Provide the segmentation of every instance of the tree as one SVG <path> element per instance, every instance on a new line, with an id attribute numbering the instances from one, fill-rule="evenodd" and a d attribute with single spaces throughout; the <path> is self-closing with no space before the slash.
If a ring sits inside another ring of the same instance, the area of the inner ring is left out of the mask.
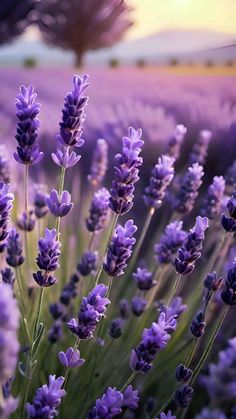
<path id="1" fill-rule="evenodd" d="M 0 44 L 3 44 L 9 42 L 17 36 L 20 35 L 33 20 L 33 12 L 37 0 L 0 0 Z"/>
<path id="2" fill-rule="evenodd" d="M 76 55 L 76 65 L 81 66 L 84 54 L 88 51 L 111 46 L 122 38 L 123 34 L 133 23 L 129 17 L 129 13 L 132 9 L 127 4 L 126 0 L 41 0 L 38 4 L 38 9 L 39 13 L 38 20 L 38 25 L 42 33 L 44 41 L 50 44 L 58 46 L 64 49 L 74 51 Z"/>

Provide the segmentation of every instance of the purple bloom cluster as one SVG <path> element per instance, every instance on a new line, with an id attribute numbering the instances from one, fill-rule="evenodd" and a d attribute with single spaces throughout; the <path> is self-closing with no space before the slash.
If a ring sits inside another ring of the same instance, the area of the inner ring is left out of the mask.
<path id="1" fill-rule="evenodd" d="M 204 407 L 201 412 L 195 416 L 195 419 L 227 419 L 227 416 L 219 409 L 214 409 L 210 410 L 208 407 Z M 230 417 L 230 419 L 234 419 L 234 417 Z"/>
<path id="2" fill-rule="evenodd" d="M 69 329 L 81 339 L 88 339 L 92 338 L 97 325 L 103 316 L 106 310 L 106 305 L 110 303 L 110 299 L 106 298 L 107 291 L 107 287 L 102 284 L 98 284 L 88 295 L 88 296 L 83 298 L 78 315 L 78 319 L 72 318 L 67 324 Z"/>
<path id="3" fill-rule="evenodd" d="M 97 252 L 92 252 L 94 251 L 87 250 L 82 256 L 80 261 L 77 266 L 77 269 L 81 275 L 86 276 L 90 274 L 94 271 L 95 271 L 98 259 L 98 255 Z"/>
<path id="4" fill-rule="evenodd" d="M 225 281 L 224 288 L 221 293 L 221 297 L 225 304 L 230 305 L 235 305 L 236 303 L 236 259 L 235 259 L 232 266 L 229 270 L 227 274 L 227 280 Z"/>
<path id="5" fill-rule="evenodd" d="M 137 228 L 134 224 L 133 220 L 128 220 L 123 227 L 120 225 L 117 226 L 114 234 L 108 248 L 105 261 L 103 267 L 105 271 L 109 276 L 116 277 L 122 275 L 127 265 L 127 262 L 131 255 L 133 247 L 136 241 L 135 238 L 132 237 L 137 230 Z"/>
<path id="6" fill-rule="evenodd" d="M 62 388 L 64 381 L 64 377 L 58 377 L 57 379 L 55 375 L 49 375 L 49 385 L 44 384 L 42 387 L 38 388 L 35 396 L 32 403 L 33 404 L 27 403 L 26 408 L 28 414 L 30 419 L 40 419 L 38 418 L 45 419 L 52 419 L 59 414 L 58 413 L 57 409 L 61 402 L 61 398 L 66 395 L 66 391 Z"/>
<path id="7" fill-rule="evenodd" d="M 108 387 L 108 388 L 101 398 L 96 400 L 95 406 L 92 408 L 87 417 L 87 419 L 96 419 L 100 418 L 109 419 L 113 418 L 113 417 L 121 414 L 123 409 L 128 408 L 133 410 L 137 408 L 139 399 L 138 395 L 138 391 L 133 389 L 130 384 L 124 391 L 123 393 L 115 388 Z"/>
<path id="8" fill-rule="evenodd" d="M 172 181 L 174 177 L 174 169 L 173 165 L 175 160 L 168 155 L 162 155 L 158 160 L 158 162 L 152 171 L 148 186 L 145 188 L 143 198 L 146 205 L 151 208 L 155 209 L 159 208 L 162 204 L 166 191 L 167 187 L 169 186 Z"/>
<path id="9" fill-rule="evenodd" d="M 197 162 L 202 165 L 206 164 L 205 163 L 209 145 L 210 142 L 212 137 L 212 132 L 208 130 L 201 130 L 197 142 L 194 143 L 193 149 L 190 155 L 190 164 L 197 163 Z"/>
<path id="10" fill-rule="evenodd" d="M 139 168 L 142 164 L 143 160 L 139 155 L 142 147 L 144 143 L 141 139 L 142 132 L 141 129 L 136 130 L 130 126 L 128 133 L 128 136 L 122 139 L 123 144 L 122 153 L 115 156 L 116 163 L 115 170 L 115 178 L 112 183 L 112 187 L 110 191 L 110 200 L 109 207 L 117 214 L 122 215 L 128 212 L 132 208 L 134 195 L 135 184 L 139 179 Z"/>
<path id="11" fill-rule="evenodd" d="M 167 414 L 163 412 L 161 412 L 160 417 L 160 419 L 176 419 L 176 416 L 171 414 L 173 413 L 169 410 Z M 158 419 L 158 418 L 159 417 L 155 418 Z"/>
<path id="12" fill-rule="evenodd" d="M 230 198 L 227 204 L 227 205 L 229 216 L 227 216 L 223 214 L 222 219 L 222 225 L 226 232 L 236 233 L 236 192 L 234 192 L 233 196 Z"/>
<path id="13" fill-rule="evenodd" d="M 40 104 L 35 102 L 37 95 L 34 91 L 34 87 L 31 85 L 27 87 L 23 86 L 22 85 L 20 89 L 21 93 L 17 95 L 16 108 L 16 115 L 19 121 L 17 123 L 17 129 L 16 138 L 18 145 L 17 150 L 14 154 L 15 160 L 20 163 L 25 165 L 34 164 L 38 163 L 43 157 L 43 153 L 39 152 L 38 137 L 37 131 L 39 127 L 39 120 L 36 118 L 40 111 Z"/>
<path id="14" fill-rule="evenodd" d="M 10 268 L 6 268 L 2 270 L 1 269 L 2 282 L 7 284 L 13 287 L 15 280 L 13 273 L 13 272 Z"/>
<path id="15" fill-rule="evenodd" d="M 187 128 L 184 125 L 180 124 L 176 126 L 176 127 L 174 135 L 170 140 L 168 144 L 168 149 L 167 154 L 174 158 L 176 160 L 179 158 L 180 150 L 182 144 L 185 136 L 187 132 Z"/>
<path id="16" fill-rule="evenodd" d="M 173 256 L 182 245 L 187 235 L 186 231 L 182 229 L 183 223 L 182 221 L 174 221 L 166 226 L 165 230 L 160 239 L 160 242 L 154 246 L 154 252 L 158 262 L 161 264 L 167 264 L 171 262 Z"/>
<path id="17" fill-rule="evenodd" d="M 186 174 L 182 178 L 180 182 L 180 186 L 174 205 L 174 210 L 180 213 L 186 214 L 192 211 L 195 201 L 198 195 L 198 190 L 202 183 L 202 178 L 204 174 L 203 167 L 199 163 L 195 163 L 189 167 Z"/>
<path id="18" fill-rule="evenodd" d="M 88 175 L 88 179 L 91 184 L 91 185 L 96 186 L 101 185 L 104 179 L 107 170 L 108 164 L 108 147 L 107 142 L 103 139 L 98 139 L 97 142 L 96 147 L 94 151 L 92 165 L 91 164 L 90 174 Z"/>
<path id="19" fill-rule="evenodd" d="M 0 328 L 0 386 L 4 384 L 12 375 L 14 375 L 18 357 L 19 348 L 20 348 L 17 336 L 19 326 L 20 314 L 17 305 L 16 299 L 13 298 L 13 292 L 11 287 L 8 284 L 2 283 L 0 285 L 0 311 L 1 315 Z"/>
<path id="20" fill-rule="evenodd" d="M 25 259 L 22 254 L 22 243 L 20 239 L 19 234 L 14 227 L 9 231 L 7 241 L 7 253 L 6 262 L 11 266 L 15 268 L 23 264 L 23 263 Z"/>
<path id="21" fill-rule="evenodd" d="M 8 155 L 5 145 L 0 145 L 0 181 L 2 181 L 5 183 L 9 183 L 10 181 L 10 167 Z"/>
<path id="22" fill-rule="evenodd" d="M 38 247 L 39 251 L 36 261 L 38 266 L 41 270 L 33 274 L 35 281 L 42 287 L 48 287 L 52 285 L 56 282 L 56 278 L 52 274 L 55 270 L 59 268 L 58 260 L 60 253 L 60 246 L 61 246 L 60 242 L 56 240 L 57 234 L 55 229 L 51 230 L 47 229 L 45 231 L 45 237 L 40 239 L 38 243 Z"/>
<path id="23" fill-rule="evenodd" d="M 182 408 L 186 408 L 191 403 L 193 396 L 193 388 L 190 386 L 186 384 L 181 384 L 176 391 L 174 396 L 174 400 L 177 406 Z"/>
<path id="24" fill-rule="evenodd" d="M 113 319 L 110 325 L 108 333 L 111 338 L 115 339 L 119 338 L 122 334 L 122 329 L 124 321 L 120 318 L 115 318 L 117 319 Z"/>
<path id="25" fill-rule="evenodd" d="M 184 365 L 183 364 L 179 364 L 176 370 L 176 377 L 177 381 L 184 383 L 188 382 L 190 379 L 193 373 L 193 371 L 189 368 L 188 368 Z"/>
<path id="26" fill-rule="evenodd" d="M 17 225 L 21 230 L 31 232 L 35 227 L 36 222 L 35 213 L 33 210 L 29 210 L 26 214 L 26 212 L 23 212 L 21 216 L 19 217 L 17 221 Z"/>
<path id="27" fill-rule="evenodd" d="M 59 354 L 59 359 L 62 365 L 68 368 L 73 368 L 82 366 L 85 362 L 85 360 L 80 358 L 80 351 L 71 347 L 67 349 L 66 352 L 60 351 Z"/>
<path id="28" fill-rule="evenodd" d="M 215 271 L 208 273 L 208 274 L 204 281 L 204 287 L 209 291 L 207 292 L 216 291 L 221 287 L 223 280 L 223 278 L 222 277 L 218 277 L 216 272 Z"/>
<path id="29" fill-rule="evenodd" d="M 46 201 L 47 194 L 46 191 L 46 185 L 39 184 L 35 184 L 34 187 L 34 203 L 33 201 L 34 207 L 34 211 L 37 218 L 39 219 L 44 218 L 48 211 L 48 209 Z"/>
<path id="30" fill-rule="evenodd" d="M 180 316 L 186 309 L 187 307 L 183 302 L 181 297 L 175 297 L 170 303 L 168 306 L 164 305 L 161 305 L 160 310 L 160 312 L 165 314 L 166 321 L 168 321 L 174 318 L 175 319 L 177 320 Z"/>
<path id="31" fill-rule="evenodd" d="M 201 312 L 199 312 L 196 317 L 192 321 L 190 329 L 193 335 L 197 338 L 202 337 L 205 331 L 206 323 L 204 318 L 204 314 Z"/>
<path id="32" fill-rule="evenodd" d="M 208 192 L 203 202 L 203 206 L 202 206 L 200 214 L 203 216 L 206 216 L 211 220 L 215 218 L 220 214 L 222 203 L 224 197 L 225 183 L 223 176 L 214 176 L 212 184 L 208 187 Z"/>
<path id="33" fill-rule="evenodd" d="M 104 227 L 107 220 L 108 215 L 109 203 L 109 199 L 110 195 L 107 189 L 105 188 L 100 188 L 94 195 L 91 204 L 89 212 L 89 216 L 86 220 L 86 226 L 88 230 L 92 233 L 101 231 Z"/>
<path id="34" fill-rule="evenodd" d="M 182 275 L 187 275 L 191 273 L 194 269 L 196 260 L 201 257 L 201 253 L 204 237 L 205 239 L 205 232 L 209 225 L 207 217 L 197 216 L 195 226 L 191 229 L 186 238 L 184 242 L 182 247 L 178 250 L 178 257 L 176 257 L 174 263 L 176 272 Z"/>
<path id="35" fill-rule="evenodd" d="M 159 318 L 157 322 L 153 322 L 151 327 L 148 329 L 144 329 L 141 342 L 136 348 L 132 350 L 130 361 L 131 368 L 136 372 L 145 373 L 149 371 L 153 365 L 152 363 L 156 356 L 158 352 L 165 348 L 171 336 L 169 335 L 176 329 L 176 321 L 174 317 L 167 319 L 165 313 L 161 311 Z"/>
<path id="36" fill-rule="evenodd" d="M 56 153 L 52 153 L 51 156 L 55 164 L 62 168 L 67 169 L 73 167 L 81 158 L 81 156 L 76 154 L 75 151 L 70 152 L 69 149 L 69 147 L 58 147 L 56 151 Z"/>
<path id="37" fill-rule="evenodd" d="M 135 316 L 139 316 L 142 315 L 145 310 L 147 305 L 147 301 L 143 298 L 138 296 L 136 296 L 132 298 L 131 303 L 131 308 L 132 312 Z"/>
<path id="38" fill-rule="evenodd" d="M 10 212 L 12 208 L 12 202 L 14 198 L 13 194 L 11 193 L 10 192 L 10 186 L 9 184 L 5 184 L 1 180 L 0 185 L 0 252 L 1 254 L 4 250 L 6 246 L 6 241 L 8 234 L 8 225 L 10 216 Z"/>
<path id="39" fill-rule="evenodd" d="M 143 268 L 137 268 L 137 270 L 134 274 L 133 272 L 133 277 L 136 282 L 139 289 L 143 291 L 145 291 L 149 290 L 154 287 L 157 283 L 153 278 L 153 273 L 148 270 L 149 269 Z"/>
<path id="40" fill-rule="evenodd" d="M 71 196 L 69 192 L 64 190 L 59 198 L 58 192 L 54 189 L 53 189 L 50 194 L 51 195 L 46 197 L 46 202 L 49 209 L 51 213 L 52 214 L 56 217 L 63 217 L 67 215 L 73 207 L 73 203 L 71 201 Z"/>

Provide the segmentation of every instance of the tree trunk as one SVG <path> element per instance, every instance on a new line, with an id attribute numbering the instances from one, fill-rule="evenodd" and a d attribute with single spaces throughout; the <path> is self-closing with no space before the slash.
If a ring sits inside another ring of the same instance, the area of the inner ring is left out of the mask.
<path id="1" fill-rule="evenodd" d="M 77 52 L 76 55 L 75 67 L 77 68 L 81 68 L 83 65 L 83 61 L 84 53 L 82 52 Z"/>

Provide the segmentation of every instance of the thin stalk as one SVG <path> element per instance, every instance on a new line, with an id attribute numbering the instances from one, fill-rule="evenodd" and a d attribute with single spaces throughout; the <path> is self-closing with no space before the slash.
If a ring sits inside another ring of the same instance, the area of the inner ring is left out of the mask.
<path id="1" fill-rule="evenodd" d="M 20 302 L 21 311 L 22 317 L 23 331 L 24 329 L 25 336 L 29 344 L 31 341 L 31 339 L 28 327 L 28 324 L 26 316 L 26 312 L 24 302 L 24 295 L 23 290 L 21 284 L 21 279 L 19 275 L 18 269 L 17 266 L 15 270 L 16 274 L 16 277 L 17 281 L 18 291 Z"/>
<path id="2" fill-rule="evenodd" d="M 28 216 L 28 192 L 29 174 L 29 166 L 27 165 L 25 165 L 24 184 L 24 209 L 26 216 L 27 218 Z M 26 260 L 29 267 L 29 262 L 28 241 L 27 230 L 24 230 L 25 246 L 25 250 Z"/>
<path id="3" fill-rule="evenodd" d="M 182 276 L 183 275 L 179 274 L 176 279 L 174 283 L 173 287 L 169 296 L 167 300 L 167 306 L 169 305 L 173 298 L 176 292 L 180 281 L 182 277 Z"/>
<path id="4" fill-rule="evenodd" d="M 63 191 L 64 186 L 65 178 L 66 169 L 63 167 L 62 166 L 61 170 L 59 186 L 59 190 L 58 194 L 59 198 L 59 200 L 61 196 Z M 59 237 L 60 229 L 60 225 L 61 217 L 57 217 L 56 224 L 57 237 Z"/>
<path id="5" fill-rule="evenodd" d="M 125 383 L 122 387 L 120 391 L 123 392 L 130 384 L 133 380 L 135 376 L 135 374 L 133 371 L 132 373 L 129 377 Z"/>
<path id="6" fill-rule="evenodd" d="M 95 237 L 95 232 L 93 232 L 90 236 L 90 238 L 88 246 L 88 250 L 91 250 L 92 249 L 92 245 Z"/>
<path id="7" fill-rule="evenodd" d="M 42 306 L 44 291 L 44 287 L 41 287 L 40 290 L 38 305 L 36 315 L 34 329 L 33 333 L 34 339 L 34 341 L 37 336 L 37 333 L 38 327 L 40 320 Z"/>
<path id="8" fill-rule="evenodd" d="M 198 342 L 198 339 L 196 338 L 195 337 L 191 352 L 190 353 L 185 363 L 186 367 L 190 367 L 188 366 L 190 365 L 193 358 L 194 357 Z"/>

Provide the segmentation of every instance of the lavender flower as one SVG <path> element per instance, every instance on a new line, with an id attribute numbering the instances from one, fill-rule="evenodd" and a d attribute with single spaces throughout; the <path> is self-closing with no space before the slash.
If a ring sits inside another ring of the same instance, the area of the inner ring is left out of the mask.
<path id="1" fill-rule="evenodd" d="M 172 181 L 174 177 L 174 169 L 173 165 L 175 160 L 168 155 L 162 155 L 158 160 L 158 165 L 157 163 L 152 171 L 151 177 L 149 181 L 149 185 L 145 189 L 143 198 L 145 203 L 148 207 L 156 209 L 161 206 L 166 192 L 167 187 L 169 186 Z"/>
<path id="2" fill-rule="evenodd" d="M 211 140 L 212 136 L 212 132 L 208 130 L 202 130 L 200 132 L 198 140 L 194 144 L 193 149 L 190 155 L 190 164 L 192 164 L 197 162 L 202 165 L 204 165 L 206 160 L 206 158 L 208 151 L 209 144 Z"/>
<path id="3" fill-rule="evenodd" d="M 107 287 L 102 284 L 98 284 L 88 295 L 88 296 L 83 298 L 80 309 L 78 315 L 78 319 L 72 318 L 67 324 L 68 328 L 81 339 L 88 339 L 92 338 L 97 325 L 103 316 L 106 310 L 106 305 L 110 303 L 109 299 L 105 297 L 107 293 Z"/>
<path id="4" fill-rule="evenodd" d="M 108 217 L 109 199 L 110 195 L 106 188 L 101 188 L 95 193 L 93 198 L 91 204 L 89 212 L 89 216 L 86 220 L 86 224 L 88 231 L 92 232 L 92 233 L 101 231 L 104 227 Z"/>
<path id="5" fill-rule="evenodd" d="M 68 147 L 62 147 L 60 150 L 59 146 L 56 151 L 56 153 L 52 153 L 51 156 L 55 164 L 62 168 L 67 169 L 73 167 L 81 159 L 81 155 L 77 155 L 75 152 L 75 151 L 70 152 Z"/>
<path id="6" fill-rule="evenodd" d="M 107 142 L 103 139 L 98 139 L 97 142 L 96 147 L 94 151 L 92 165 L 91 164 L 90 174 L 88 175 L 88 179 L 91 184 L 91 185 L 96 186 L 101 185 L 104 179 L 107 170 L 108 164 L 108 147 Z"/>
<path id="7" fill-rule="evenodd" d="M 206 216 L 211 220 L 215 218 L 220 214 L 222 201 L 224 197 L 225 181 L 223 177 L 224 176 L 214 176 L 212 184 L 208 187 L 208 192 L 203 202 L 203 206 L 202 206 L 200 214 L 203 216 Z"/>
<path id="8" fill-rule="evenodd" d="M 39 219 L 44 218 L 48 211 L 48 209 L 46 201 L 47 194 L 46 191 L 46 185 L 39 184 L 35 184 L 34 187 L 34 212 L 37 218 Z"/>
<path id="9" fill-rule="evenodd" d="M 20 348 L 17 336 L 19 325 L 20 316 L 16 300 L 13 296 L 12 288 L 8 284 L 2 283 L 0 285 L 0 313 L 1 313 L 0 330 L 0 386 L 4 384 L 15 372 L 15 368 L 16 368 L 19 349 Z"/>
<path id="10" fill-rule="evenodd" d="M 47 287 L 52 285 L 56 282 L 56 278 L 52 274 L 55 270 L 59 268 L 58 260 L 60 253 L 60 246 L 61 246 L 60 242 L 56 240 L 57 234 L 55 229 L 51 230 L 47 229 L 45 231 L 45 238 L 41 238 L 38 243 L 38 247 L 39 251 L 36 261 L 38 266 L 41 270 L 33 274 L 35 281 L 42 287 Z"/>
<path id="11" fill-rule="evenodd" d="M 25 259 L 22 254 L 22 243 L 20 239 L 19 234 L 14 227 L 9 232 L 7 240 L 7 255 L 6 260 L 8 264 L 9 265 L 15 268 L 23 264 L 23 263 Z"/>
<path id="12" fill-rule="evenodd" d="M 195 319 L 192 322 L 190 329 L 193 335 L 197 338 L 202 337 L 205 331 L 206 323 L 204 319 L 204 314 L 201 312 L 199 312 Z"/>
<path id="13" fill-rule="evenodd" d="M 160 313 L 164 313 L 166 317 L 166 321 L 171 321 L 169 320 L 175 319 L 177 320 L 183 312 L 187 309 L 187 305 L 183 304 L 182 298 L 180 297 L 175 297 L 170 303 L 168 306 L 164 305 L 161 305 L 160 308 Z"/>
<path id="14" fill-rule="evenodd" d="M 70 211 L 72 209 L 73 203 L 71 203 L 71 196 L 69 192 L 64 190 L 59 198 L 58 193 L 54 188 L 51 192 L 49 197 L 46 197 L 46 202 L 51 213 L 52 214 L 56 217 L 63 217 L 67 215 Z"/>
<path id="15" fill-rule="evenodd" d="M 202 178 L 204 174 L 203 167 L 199 163 L 195 163 L 189 167 L 186 174 L 182 178 L 180 182 L 180 187 L 176 199 L 174 206 L 175 211 L 186 214 L 192 211 L 195 201 L 198 195 L 198 190 L 202 183 Z"/>
<path id="16" fill-rule="evenodd" d="M 82 125 L 85 118 L 84 110 L 86 105 L 87 105 L 88 99 L 84 94 L 84 93 L 88 86 L 88 75 L 84 75 L 81 79 L 78 75 L 74 75 L 73 80 L 73 88 L 72 92 L 67 93 L 62 111 L 62 122 L 60 122 L 60 134 L 57 138 L 62 145 L 66 147 L 70 146 L 81 147 L 84 142 L 81 138 L 82 130 Z"/>
<path id="17" fill-rule="evenodd" d="M 70 301 L 77 296 L 77 284 L 79 281 L 79 277 L 77 274 L 73 274 L 70 278 L 68 282 L 64 286 L 60 296 L 60 302 L 65 305 L 69 305 Z"/>
<path id="18" fill-rule="evenodd" d="M 6 268 L 3 270 L 1 270 L 2 280 L 2 282 L 8 284 L 12 287 L 13 287 L 15 280 L 13 273 L 13 272 L 10 268 Z"/>
<path id="19" fill-rule="evenodd" d="M 14 153 L 14 157 L 17 162 L 25 165 L 34 164 L 38 163 L 43 157 L 43 153 L 39 151 L 38 140 L 38 136 L 37 131 L 39 127 L 39 120 L 37 119 L 40 109 L 40 104 L 35 102 L 37 95 L 34 91 L 34 87 L 31 85 L 27 87 L 23 86 L 22 85 L 20 89 L 21 93 L 17 95 L 16 100 L 16 115 L 19 121 L 17 123 L 17 128 L 16 139 L 18 144 L 17 149 L 18 150 Z"/>
<path id="20" fill-rule="evenodd" d="M 48 340 L 52 343 L 56 343 L 60 338 L 61 340 L 62 334 L 62 324 L 60 320 L 59 320 L 55 322 L 49 331 L 48 338 Z"/>
<path id="21" fill-rule="evenodd" d="M 232 269 L 229 269 L 227 276 L 227 280 L 225 281 L 224 288 L 221 293 L 221 297 L 225 304 L 230 305 L 235 305 L 236 303 L 236 259 L 235 259 L 231 268 Z"/>
<path id="22" fill-rule="evenodd" d="M 41 419 L 45 418 L 52 419 L 58 415 L 57 407 L 60 405 L 61 399 L 63 397 L 66 395 L 66 391 L 62 387 L 64 381 L 64 377 L 58 377 L 57 379 L 55 375 L 49 375 L 49 385 L 44 384 L 42 387 L 38 388 L 32 404 L 28 403 L 26 405 L 26 409 L 30 419 L 35 418 Z"/>
<path id="23" fill-rule="evenodd" d="M 133 389 L 130 384 L 123 393 L 115 388 L 108 387 L 108 388 L 101 398 L 96 400 L 95 405 L 89 413 L 87 419 L 93 419 L 99 418 L 110 419 L 122 413 L 123 408 L 137 409 L 139 399 L 138 395 L 138 391 Z"/>
<path id="24" fill-rule="evenodd" d="M 8 184 L 4 184 L 4 182 L 0 181 L 0 252 L 1 254 L 4 250 L 6 246 L 6 240 L 8 235 L 8 231 L 7 230 L 10 217 L 10 212 L 12 208 L 12 202 L 14 198 L 13 194 L 11 193 L 10 192 L 10 185 Z"/>
<path id="25" fill-rule="evenodd" d="M 80 274 L 84 276 L 86 276 L 90 274 L 94 271 L 95 271 L 98 259 L 98 255 L 97 252 L 94 252 L 89 250 L 85 252 L 84 253 L 80 261 L 77 266 L 77 268 Z"/>
<path id="26" fill-rule="evenodd" d="M 140 316 L 145 310 L 147 305 L 147 301 L 141 297 L 137 296 L 136 296 L 132 298 L 131 303 L 131 307 L 132 311 L 135 316 Z"/>
<path id="27" fill-rule="evenodd" d="M 187 132 L 187 128 L 184 125 L 180 124 L 176 126 L 176 127 L 174 135 L 170 140 L 168 144 L 168 149 L 167 154 L 174 158 L 176 160 L 179 158 L 180 150 L 182 144 L 185 136 Z"/>
<path id="28" fill-rule="evenodd" d="M 66 352 L 60 351 L 59 354 L 59 359 L 62 365 L 68 368 L 73 368 L 82 366 L 85 362 L 85 360 L 80 358 L 80 351 L 71 347 L 67 349 Z"/>
<path id="29" fill-rule="evenodd" d="M 133 220 L 128 220 L 123 227 L 120 225 L 117 226 L 108 249 L 105 261 L 103 267 L 106 273 L 112 277 L 116 277 L 122 275 L 127 265 L 127 261 L 130 257 L 132 253 L 132 248 L 136 241 L 132 236 L 137 231 L 137 227 L 134 224 Z"/>
<path id="30" fill-rule="evenodd" d="M 191 403 L 193 395 L 193 388 L 186 384 L 182 384 L 184 385 L 179 386 L 175 393 L 174 398 L 174 400 L 177 406 L 182 408 L 186 408 Z"/>
<path id="31" fill-rule="evenodd" d="M 123 320 L 119 318 L 112 320 L 111 325 L 110 325 L 108 333 L 111 338 L 115 339 L 119 338 L 122 334 L 122 332 Z"/>
<path id="32" fill-rule="evenodd" d="M 186 238 L 184 242 L 182 247 L 178 250 L 178 256 L 174 262 L 176 272 L 182 275 L 187 275 L 191 273 L 194 269 L 196 260 L 200 258 L 204 237 L 205 239 L 205 232 L 208 227 L 208 219 L 209 218 L 205 217 L 197 216 L 195 226 L 191 229 Z"/>
<path id="33" fill-rule="evenodd" d="M 230 199 L 227 204 L 228 212 L 229 212 L 229 216 L 222 215 L 222 225 L 226 232 L 236 233 L 236 193 L 235 191 L 233 195 Z"/>
<path id="34" fill-rule="evenodd" d="M 171 262 L 173 256 L 177 251 L 179 247 L 181 247 L 187 235 L 186 231 L 182 229 L 183 223 L 182 221 L 174 221 L 166 226 L 163 234 L 160 239 L 160 242 L 154 246 L 154 252 L 158 262 L 161 264 L 167 264 Z"/>
<path id="35" fill-rule="evenodd" d="M 157 283 L 158 282 L 153 279 L 153 273 L 149 271 L 145 268 L 137 268 L 137 270 L 134 274 L 133 272 L 133 277 L 136 282 L 139 289 L 143 291 L 145 291 L 149 290 L 154 287 Z"/>
<path id="36" fill-rule="evenodd" d="M 180 382 L 185 383 L 189 381 L 193 373 L 193 371 L 189 368 L 188 368 L 182 364 L 179 364 L 176 370 L 176 379 Z"/>
<path id="37" fill-rule="evenodd" d="M 124 319 L 128 318 L 130 314 L 130 305 L 128 301 L 129 300 L 123 299 L 122 300 L 121 299 L 119 303 L 120 313 L 121 317 Z"/>
<path id="38" fill-rule="evenodd" d="M 18 407 L 19 403 L 19 399 L 18 398 L 14 398 L 11 396 L 4 400 L 3 406 L 0 406 L 0 414 L 1 419 L 8 419 L 11 415 L 14 411 L 15 412 Z"/>
<path id="39" fill-rule="evenodd" d="M 31 232 L 35 227 L 36 222 L 34 210 L 29 210 L 27 213 L 25 212 L 22 213 L 21 217 L 19 217 L 17 221 L 17 225 L 21 230 Z"/>
<path id="40" fill-rule="evenodd" d="M 217 276 L 217 274 L 214 270 L 213 272 L 209 273 L 205 279 L 204 282 L 204 286 L 209 292 L 213 291 L 217 291 L 221 287 L 223 280 L 223 278 Z"/>
<path id="41" fill-rule="evenodd" d="M 110 193 L 110 208 L 117 214 L 122 215 L 129 211 L 133 207 L 134 189 L 135 189 L 134 185 L 139 179 L 139 168 L 142 164 L 143 160 L 139 155 L 142 147 L 144 143 L 141 139 L 142 132 L 141 129 L 136 130 L 130 126 L 128 133 L 128 137 L 123 137 L 122 141 L 123 143 L 122 153 L 116 155 L 115 178 L 112 183 L 112 187 Z"/>
<path id="42" fill-rule="evenodd" d="M 163 412 L 161 412 L 160 417 L 160 419 L 176 419 L 176 416 L 171 414 L 173 413 L 169 410 L 167 414 L 166 414 Z M 156 419 L 158 419 L 157 417 Z"/>
<path id="43" fill-rule="evenodd" d="M 199 414 L 195 416 L 195 419 L 227 419 L 227 416 L 219 409 L 215 409 L 211 410 L 207 407 L 206 407 L 202 409 L 202 410 Z M 233 419 L 232 417 L 231 419 Z"/>
<path id="44" fill-rule="evenodd" d="M 131 368 L 136 372 L 145 373 L 149 371 L 153 366 L 152 362 L 155 358 L 156 354 L 160 351 L 165 348 L 170 338 L 170 331 L 174 331 L 176 324 L 176 320 L 171 318 L 171 322 L 166 321 L 166 317 L 164 313 L 160 313 L 159 317 L 158 322 L 153 322 L 151 328 L 147 329 L 144 329 L 141 342 L 136 349 L 132 350 L 130 361 Z"/>
<path id="45" fill-rule="evenodd" d="M 0 146 L 0 181 L 2 181 L 5 183 L 9 183 L 10 181 L 10 168 L 8 155 L 6 147 L 2 144 Z"/>

